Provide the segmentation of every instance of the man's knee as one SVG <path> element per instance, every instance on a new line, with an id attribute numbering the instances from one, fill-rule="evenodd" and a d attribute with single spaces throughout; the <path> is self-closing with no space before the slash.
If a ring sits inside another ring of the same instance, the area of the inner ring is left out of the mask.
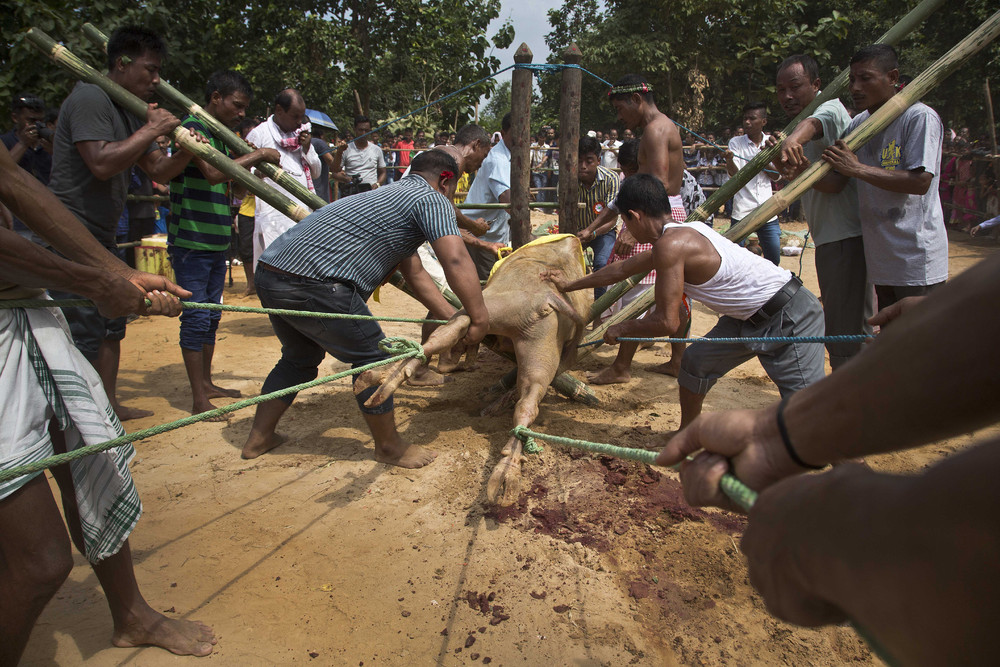
<path id="1" fill-rule="evenodd" d="M 47 598 L 51 597 L 67 579 L 73 567 L 73 561 L 71 543 L 64 529 L 53 534 L 51 538 L 33 548 L 24 551 L 17 555 L 16 561 L 9 552 L 5 551 L 11 571 L 16 573 L 30 590 L 37 592 L 37 596 Z"/>

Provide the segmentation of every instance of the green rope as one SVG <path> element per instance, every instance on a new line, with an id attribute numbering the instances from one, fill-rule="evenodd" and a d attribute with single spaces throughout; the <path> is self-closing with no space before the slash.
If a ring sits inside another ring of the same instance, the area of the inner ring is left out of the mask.
<path id="1" fill-rule="evenodd" d="M 337 313 L 256 307 L 227 305 L 223 304 L 190 302 L 182 301 L 181 305 L 186 309 L 211 310 L 313 318 L 359 320 L 416 323 L 446 324 L 449 320 L 444 320 L 392 317 L 381 317 L 344 313 Z M 86 307 L 94 307 L 94 303 L 86 299 L 56 300 L 36 299 L 23 299 L 19 300 L 0 300 L 0 310 L 17 308 Z M 152 304 L 147 300 L 147 306 Z"/>
<path id="2" fill-rule="evenodd" d="M 528 453 L 535 453 L 528 450 L 527 439 L 532 438 L 537 438 L 558 444 L 577 448 L 618 458 L 632 460 L 651 465 L 656 465 L 655 461 L 658 453 L 650 450 L 622 447 L 604 443 L 600 443 L 549 435 L 533 431 L 523 426 L 517 426 L 510 433 L 525 442 L 524 451 Z M 726 472 L 720 483 L 720 487 L 729 498 L 745 511 L 749 511 L 757 498 L 757 492 L 747 486 L 732 474 Z M 673 468 L 677 469 L 681 466 L 677 463 Z"/>
<path id="3" fill-rule="evenodd" d="M 40 471 L 126 444 L 131 443 L 235 411 L 273 399 L 288 395 L 348 376 L 357 374 L 407 358 L 424 358 L 422 348 L 419 343 L 399 338 L 387 338 L 380 342 L 380 347 L 385 346 L 392 349 L 406 350 L 398 355 L 354 369 L 346 370 L 335 374 L 266 394 L 239 401 L 231 404 L 174 421 L 133 432 L 101 443 L 97 443 L 59 454 L 25 465 L 0 471 L 0 483 L 22 476 Z"/>

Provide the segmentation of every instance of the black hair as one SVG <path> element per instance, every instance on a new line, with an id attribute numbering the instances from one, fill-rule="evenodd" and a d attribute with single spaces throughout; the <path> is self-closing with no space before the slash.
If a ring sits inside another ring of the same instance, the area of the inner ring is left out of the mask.
<path id="1" fill-rule="evenodd" d="M 638 74 L 627 74 L 615 82 L 613 88 L 629 86 L 640 86 L 644 84 L 648 85 L 648 81 L 646 77 Z M 642 99 L 651 104 L 655 104 L 655 98 L 651 89 L 645 92 L 639 91 L 635 91 Z M 621 100 L 630 100 L 632 92 L 626 93 L 614 93 L 610 95 L 610 101 Z"/>
<path id="2" fill-rule="evenodd" d="M 640 140 L 633 138 L 622 143 L 618 150 L 618 161 L 620 165 L 638 166 L 638 156 Z"/>
<path id="3" fill-rule="evenodd" d="M 57 122 L 60 110 L 60 107 L 50 107 L 46 109 L 44 116 L 43 122 L 47 124 L 51 123 L 54 124 Z"/>
<path id="4" fill-rule="evenodd" d="M 14 97 L 11 107 L 11 111 L 16 114 L 22 110 L 27 109 L 38 112 L 44 112 L 46 107 L 43 100 L 36 95 L 31 93 L 23 93 Z"/>
<path id="5" fill-rule="evenodd" d="M 873 44 L 863 47 L 857 51 L 850 61 L 851 65 L 858 63 L 871 63 L 877 66 L 882 72 L 888 72 L 899 67 L 898 60 L 898 55 L 895 49 L 891 45 L 885 44 Z"/>
<path id="6" fill-rule="evenodd" d="M 581 158 L 586 155 L 593 155 L 599 158 L 601 153 L 601 146 L 599 141 L 595 137 L 585 136 L 580 139 L 579 143 L 578 154 Z"/>
<path id="7" fill-rule="evenodd" d="M 236 133 L 241 133 L 245 131 L 248 131 L 256 127 L 259 123 L 258 119 L 252 118 L 245 118 L 239 122 L 236 129 Z"/>
<path id="8" fill-rule="evenodd" d="M 506 132 L 511 128 L 512 122 L 512 116 L 509 111 L 502 119 L 501 124 L 501 131 Z"/>
<path id="9" fill-rule="evenodd" d="M 152 31 L 140 26 L 124 26 L 114 31 L 108 41 L 107 48 L 107 63 L 109 71 L 113 69 L 118 58 L 125 56 L 132 58 L 140 57 L 148 52 L 160 56 L 161 60 L 167 57 L 167 46 L 163 39 Z"/>
<path id="10" fill-rule="evenodd" d="M 761 101 L 753 101 L 743 106 L 743 112 L 744 116 L 748 111 L 761 110 L 763 113 L 763 117 L 766 119 L 768 115 L 767 108 L 766 104 Z"/>
<path id="11" fill-rule="evenodd" d="M 287 111 L 297 100 L 302 99 L 302 96 L 293 88 L 285 88 L 277 94 L 274 100 L 274 106 L 280 106 Z"/>
<path id="12" fill-rule="evenodd" d="M 209 78 L 206 84 L 205 91 L 205 97 L 206 103 L 210 102 L 213 93 L 217 91 L 224 98 L 229 96 L 237 92 L 244 94 L 250 100 L 252 100 L 253 94 L 251 86 L 248 80 L 241 74 L 232 70 L 220 70 L 213 73 Z"/>
<path id="13" fill-rule="evenodd" d="M 457 176 L 459 170 L 455 159 L 449 154 L 442 150 L 428 150 L 414 157 L 411 163 L 410 168 L 412 173 L 425 172 L 439 174 L 443 171 L 450 171 Z"/>
<path id="14" fill-rule="evenodd" d="M 819 78 L 819 70 L 818 65 L 814 58 L 806 54 L 798 54 L 787 57 L 783 60 L 779 66 L 777 72 L 779 73 L 788 68 L 797 64 L 801 65 L 806 77 L 811 82 Z"/>
<path id="15" fill-rule="evenodd" d="M 460 129 L 456 134 L 455 145 L 470 146 L 478 142 L 482 143 L 489 146 L 491 142 L 489 133 L 479 125 L 473 124 L 468 124 Z"/>
<path id="16" fill-rule="evenodd" d="M 356 115 L 354 118 L 353 125 L 356 126 L 360 124 L 367 123 L 371 124 L 370 118 L 365 115 Z"/>
<path id="17" fill-rule="evenodd" d="M 639 173 L 624 179 L 619 191 L 616 206 L 620 212 L 624 213 L 631 210 L 640 211 L 647 215 L 655 217 L 665 216 L 670 217 L 671 207 L 668 195 L 661 181 L 654 175 L 643 173 Z"/>

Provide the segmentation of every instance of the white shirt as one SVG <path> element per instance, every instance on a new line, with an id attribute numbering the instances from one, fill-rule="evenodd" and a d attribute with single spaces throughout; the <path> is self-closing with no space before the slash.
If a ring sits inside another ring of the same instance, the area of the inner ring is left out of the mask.
<path id="1" fill-rule="evenodd" d="M 732 221 L 741 220 L 772 196 L 771 181 L 762 169 L 740 190 L 734 196 L 734 203 L 732 215 Z M 736 156 L 734 160 L 737 168 L 742 168 L 746 163 L 757 155 L 768 138 L 769 134 L 763 133 L 762 139 L 759 145 L 754 144 L 747 135 L 734 136 L 729 142 L 728 147 Z"/>
<path id="2" fill-rule="evenodd" d="M 792 274 L 786 269 L 781 268 L 734 243 L 705 225 L 699 224 L 667 223 L 663 229 L 680 228 L 695 230 L 711 242 L 720 257 L 720 267 L 714 276 L 700 285 L 684 284 L 684 290 L 687 295 L 721 314 L 741 320 L 745 320 L 754 314 L 791 279 Z"/>
<path id="3" fill-rule="evenodd" d="M 483 203 L 498 203 L 500 195 L 510 189 L 510 180 L 511 160 L 510 151 L 502 140 L 491 149 L 471 185 L 465 202 L 470 204 Z M 501 242 L 506 243 L 510 241 L 509 217 L 509 209 L 470 209 L 463 212 L 472 219 L 481 218 L 491 223 L 490 230 L 480 238 L 488 242 Z"/>
<path id="4" fill-rule="evenodd" d="M 248 133 L 247 141 L 260 148 L 273 148 L 280 153 L 280 167 L 288 174 L 305 186 L 307 183 L 302 163 L 300 151 L 291 151 L 279 145 L 281 140 L 297 137 L 297 130 L 287 133 L 282 131 L 275 122 L 273 115 Z M 255 213 L 254 254 L 255 260 L 266 247 L 285 231 L 294 225 L 295 221 L 289 218 L 258 196 Z M 304 155 L 313 179 L 319 178 L 321 167 L 320 159 L 315 150 L 311 149 Z M 266 183 L 294 201 L 299 201 L 269 178 L 264 178 Z"/>
<path id="5" fill-rule="evenodd" d="M 363 183 L 374 185 L 378 179 L 378 168 L 385 168 L 384 154 L 380 148 L 369 141 L 364 149 L 359 149 L 353 141 L 348 144 L 342 155 L 342 169 L 349 176 L 359 175 Z"/>
<path id="6" fill-rule="evenodd" d="M 603 150 L 601 157 L 601 165 L 609 169 L 617 169 L 619 166 L 617 152 L 610 150 Z M 619 149 L 623 142 L 616 140 L 608 140 L 602 145 L 606 149 Z"/>

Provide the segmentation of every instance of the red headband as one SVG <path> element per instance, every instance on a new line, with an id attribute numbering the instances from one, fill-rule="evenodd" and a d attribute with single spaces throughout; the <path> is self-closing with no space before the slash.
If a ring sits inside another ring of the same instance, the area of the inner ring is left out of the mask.
<path id="1" fill-rule="evenodd" d="M 448 170 L 445 170 L 440 173 L 441 178 L 446 179 L 452 179 L 456 176 L 455 175 L 454 173 Z"/>

